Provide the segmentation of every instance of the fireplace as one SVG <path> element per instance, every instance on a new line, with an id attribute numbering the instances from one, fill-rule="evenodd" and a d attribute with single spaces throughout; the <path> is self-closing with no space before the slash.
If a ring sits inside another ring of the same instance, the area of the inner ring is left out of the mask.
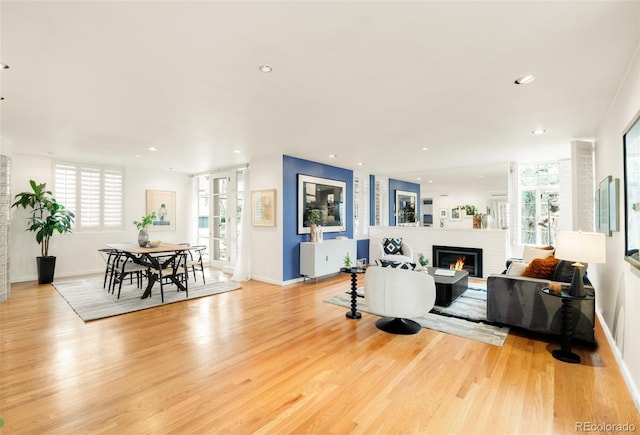
<path id="1" fill-rule="evenodd" d="M 453 268 L 458 263 L 465 262 L 461 269 L 468 272 L 469 276 L 482 278 L 483 274 L 482 265 L 482 249 L 477 248 L 473 248 L 433 245 L 433 261 L 434 267 L 448 269 Z"/>

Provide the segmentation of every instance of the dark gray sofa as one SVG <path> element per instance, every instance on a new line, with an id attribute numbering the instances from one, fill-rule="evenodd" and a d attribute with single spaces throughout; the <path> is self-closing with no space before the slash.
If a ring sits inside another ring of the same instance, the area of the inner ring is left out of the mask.
<path id="1" fill-rule="evenodd" d="M 490 275 L 487 280 L 487 317 L 489 321 L 522 328 L 540 333 L 557 335 L 561 335 L 561 298 L 542 293 L 541 289 L 548 286 L 549 280 L 499 274 L 501 275 Z M 573 305 L 574 338 L 590 342 L 595 342 L 594 332 L 595 310 L 595 298 L 590 299 L 574 300 Z M 560 274 L 556 274 L 554 281 L 565 282 L 568 288 L 570 279 L 565 281 L 567 273 L 564 277 Z M 594 295 L 594 288 L 588 283 L 585 287 L 587 294 Z"/>

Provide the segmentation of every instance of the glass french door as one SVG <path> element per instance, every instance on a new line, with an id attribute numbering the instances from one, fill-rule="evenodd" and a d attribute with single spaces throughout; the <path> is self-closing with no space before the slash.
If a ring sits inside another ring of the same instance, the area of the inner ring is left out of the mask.
<path id="1" fill-rule="evenodd" d="M 198 244 L 207 246 L 207 260 L 212 267 L 223 268 L 231 266 L 235 263 L 237 234 L 236 215 L 237 202 L 236 187 L 237 183 L 236 171 L 230 171 L 198 176 L 198 183 L 199 200 L 198 205 Z"/>

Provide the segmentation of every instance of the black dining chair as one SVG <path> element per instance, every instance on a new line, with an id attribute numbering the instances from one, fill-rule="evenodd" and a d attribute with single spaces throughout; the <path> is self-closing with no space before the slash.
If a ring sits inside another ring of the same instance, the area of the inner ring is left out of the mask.
<path id="1" fill-rule="evenodd" d="M 157 279 L 160 284 L 161 297 L 161 301 L 164 302 L 164 285 L 171 283 L 175 280 L 182 284 L 186 293 L 186 297 L 188 300 L 188 272 L 187 263 L 188 255 L 187 251 L 183 251 L 171 257 L 174 258 L 170 261 L 163 261 L 162 257 L 157 257 L 160 267 L 152 267 L 148 270 L 150 275 L 156 275 Z M 181 291 L 179 287 L 177 291 Z"/>
<path id="2" fill-rule="evenodd" d="M 115 271 L 117 268 L 117 262 L 119 258 L 119 253 L 116 249 L 108 248 L 102 248 L 97 250 L 105 262 L 105 270 L 103 284 L 103 288 L 107 289 L 111 292 L 113 278 Z M 109 287 L 107 287 L 107 280 L 109 280 Z"/>
<path id="3" fill-rule="evenodd" d="M 205 276 L 203 262 L 203 258 L 207 247 L 203 245 L 198 245 L 190 248 L 188 252 L 189 256 L 187 263 L 187 267 L 191 268 L 194 278 L 197 283 L 196 271 L 199 270 L 202 274 L 203 285 L 205 282 Z"/>
<path id="4" fill-rule="evenodd" d="M 116 283 L 118 286 L 118 290 L 117 299 L 119 299 L 121 293 L 123 280 L 124 281 L 129 275 L 131 284 L 134 275 L 136 276 L 137 284 L 137 288 L 142 288 L 143 278 L 149 274 L 149 270 L 148 266 L 136 263 L 130 258 L 123 253 L 121 253 L 116 260 L 117 265 L 114 270 L 113 283 L 111 290 L 112 294 L 115 290 Z"/>

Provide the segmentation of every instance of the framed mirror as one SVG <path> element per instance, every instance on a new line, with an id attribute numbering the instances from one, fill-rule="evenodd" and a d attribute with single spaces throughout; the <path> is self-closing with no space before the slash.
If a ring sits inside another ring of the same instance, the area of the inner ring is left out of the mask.
<path id="1" fill-rule="evenodd" d="M 298 174 L 298 234 L 309 234 L 312 222 L 321 225 L 323 233 L 332 232 L 342 232 L 346 231 L 346 182 L 335 180 Z"/>
<path id="2" fill-rule="evenodd" d="M 395 207 L 396 225 L 399 226 L 410 224 L 415 224 L 417 221 L 417 193 L 399 190 L 395 190 Z"/>
<path id="3" fill-rule="evenodd" d="M 640 117 L 634 121 L 631 127 L 623 136 L 624 176 L 625 218 L 625 260 L 636 267 L 640 269 L 640 260 L 639 256 L 640 242 Z"/>

